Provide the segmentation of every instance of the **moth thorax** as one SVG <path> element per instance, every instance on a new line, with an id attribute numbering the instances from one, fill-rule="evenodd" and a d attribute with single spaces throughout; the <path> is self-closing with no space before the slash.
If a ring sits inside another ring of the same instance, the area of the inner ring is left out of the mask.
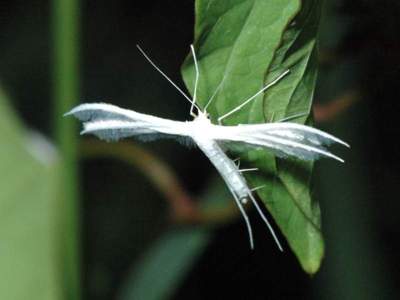
<path id="1" fill-rule="evenodd" d="M 240 201 L 242 204 L 247 204 L 249 199 L 247 198 L 249 197 L 243 197 L 245 198 L 241 198 Z"/>

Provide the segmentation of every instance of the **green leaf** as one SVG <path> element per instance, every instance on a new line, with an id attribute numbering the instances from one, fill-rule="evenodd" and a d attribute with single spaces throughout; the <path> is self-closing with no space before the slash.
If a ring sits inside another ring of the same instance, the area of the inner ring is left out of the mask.
<path id="1" fill-rule="evenodd" d="M 138 266 L 135 267 L 126 284 L 119 299 L 123 300 L 140 299 L 156 300 L 161 299 L 170 299 L 176 289 L 192 266 L 195 260 L 202 252 L 208 243 L 209 237 L 208 231 L 204 228 L 187 228 L 167 231 L 163 236 L 161 236 L 141 260 Z"/>
<path id="2" fill-rule="evenodd" d="M 202 226 L 192 227 L 188 227 L 182 228 L 170 228 L 158 239 L 153 243 L 143 257 L 134 266 L 121 289 L 118 299 L 122 300 L 141 299 L 171 299 L 175 291 L 180 285 L 188 272 L 207 246 L 212 235 L 210 227 Z M 221 189 L 221 179 L 218 178 L 209 184 L 202 198 L 201 206 L 210 210 L 213 206 L 218 209 L 221 205 L 225 206 L 229 195 L 225 189 Z"/>
<path id="3" fill-rule="evenodd" d="M 236 113 L 224 120 L 224 124 L 235 125 L 243 123 L 259 123 L 275 121 L 301 113 L 305 113 L 304 117 L 299 117 L 294 120 L 303 123 L 310 122 L 309 116 L 316 79 L 317 68 L 315 48 L 320 10 L 320 1 L 314 0 L 297 1 L 291 0 L 231 0 L 223 1 L 197 0 L 196 4 L 195 47 L 200 69 L 200 75 L 198 93 L 198 102 L 203 108 L 217 89 L 216 94 L 208 109 L 211 119 L 215 122 L 217 118 L 236 107 L 289 68 L 290 73 L 277 84 Z M 292 160 L 281 160 L 264 150 L 254 150 L 246 152 L 242 149 L 241 156 L 250 166 L 259 168 L 260 172 L 247 176 L 252 186 L 267 184 L 267 188 L 259 190 L 259 195 L 274 218 L 305 271 L 314 274 L 319 268 L 324 252 L 324 245 L 320 227 L 320 213 L 318 204 L 311 199 L 309 188 L 312 164 Z M 193 92 L 194 76 L 193 58 L 188 56 L 182 68 L 183 77 L 188 88 Z"/>
<path id="4" fill-rule="evenodd" d="M 22 128 L 5 98 L 4 94 L 0 90 L 0 134 L 2 138 L 0 144 L 0 168 L 3 173 L 3 179 L 0 183 L 0 278 L 0 299 L 41 299 L 55 300 L 62 298 L 62 286 L 60 281 L 59 248 L 58 237 L 59 219 L 57 214 L 60 203 L 56 195 L 56 191 L 59 169 L 59 162 L 55 150 L 39 135 L 28 132 Z"/>

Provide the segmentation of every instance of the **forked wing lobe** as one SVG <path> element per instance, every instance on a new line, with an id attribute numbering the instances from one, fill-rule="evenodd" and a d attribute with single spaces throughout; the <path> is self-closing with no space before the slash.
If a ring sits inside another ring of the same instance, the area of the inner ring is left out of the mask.
<path id="1" fill-rule="evenodd" d="M 341 140 L 327 133 L 309 126 L 293 123 L 267 123 L 265 124 L 256 124 L 232 126 L 217 126 L 213 132 L 213 138 L 220 141 L 227 142 L 241 143 L 248 145 L 270 149 L 277 156 L 282 157 L 293 156 L 303 160 L 313 160 L 322 157 L 329 157 L 338 161 L 345 162 L 341 158 L 333 154 L 325 148 L 331 144 L 336 143 L 349 147 L 349 145 Z"/>
<path id="2" fill-rule="evenodd" d="M 186 136 L 186 122 L 175 121 L 139 113 L 112 105 L 104 103 L 89 103 L 83 104 L 76 107 L 69 112 L 65 114 L 74 116 L 83 122 L 83 129 L 80 134 L 85 134 L 89 133 L 95 135 L 101 139 L 108 141 L 116 141 L 122 138 L 131 137 L 137 137 L 146 140 L 150 140 L 165 136 L 175 137 L 176 136 Z"/>

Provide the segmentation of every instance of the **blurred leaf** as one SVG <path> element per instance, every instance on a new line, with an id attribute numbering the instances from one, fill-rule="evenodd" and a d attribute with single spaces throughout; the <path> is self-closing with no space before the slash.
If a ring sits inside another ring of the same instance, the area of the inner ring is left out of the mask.
<path id="1" fill-rule="evenodd" d="M 170 299 L 174 292 L 179 287 L 186 275 L 208 244 L 211 237 L 211 228 L 204 226 L 200 227 L 172 228 L 167 230 L 149 249 L 146 253 L 135 266 L 122 288 L 119 299 L 121 300 L 144 299 L 148 300 L 155 299 Z M 229 197 L 220 177 L 210 183 L 207 190 L 202 198 L 202 207 L 208 209 L 212 206 L 218 208 L 226 205 Z"/>
<path id="2" fill-rule="evenodd" d="M 304 1 L 282 0 L 259 1 L 255 0 L 235 0 L 223 1 L 197 0 L 196 5 L 195 47 L 200 69 L 198 96 L 198 103 L 204 107 L 214 92 L 218 91 L 208 110 L 213 121 L 242 103 L 285 70 L 290 69 L 290 74 L 264 94 L 236 113 L 224 120 L 224 124 L 257 123 L 275 121 L 301 113 L 309 114 L 315 85 L 317 67 L 315 48 L 320 9 L 320 1 L 312 0 Z M 291 160 L 278 160 L 266 151 L 254 150 L 240 156 L 252 167 L 258 167 L 261 172 L 247 176 L 253 186 L 267 184 L 267 188 L 259 190 L 259 194 L 285 236 L 305 271 L 313 274 L 318 270 L 324 251 L 324 246 L 320 226 L 320 213 L 318 204 L 311 200 L 309 186 L 312 164 Z M 181 71 L 187 85 L 192 91 L 194 82 L 194 70 L 192 57 L 188 56 Z M 305 123 L 308 117 L 304 116 L 296 120 Z"/>
<path id="3" fill-rule="evenodd" d="M 209 237 L 209 232 L 204 228 L 187 228 L 185 229 L 177 229 L 166 232 L 147 252 L 145 256 L 136 267 L 128 279 L 126 286 L 123 288 L 120 300 L 142 299 L 150 300 L 155 299 L 169 299 L 187 273 L 191 268 L 195 260 L 203 250 L 208 243 Z"/>
<path id="4" fill-rule="evenodd" d="M 60 282 L 57 231 L 59 227 L 57 212 L 59 203 L 56 196 L 56 186 L 59 164 L 55 151 L 50 144 L 37 134 L 28 134 L 18 122 L 13 111 L 9 107 L 4 95 L 0 90 L 0 132 L 2 136 L 0 148 L 0 167 L 3 177 L 0 183 L 0 272 L 2 280 L 0 282 L 0 299 L 36 299 L 40 300 L 47 299 L 52 300 L 61 299 L 61 287 Z"/>

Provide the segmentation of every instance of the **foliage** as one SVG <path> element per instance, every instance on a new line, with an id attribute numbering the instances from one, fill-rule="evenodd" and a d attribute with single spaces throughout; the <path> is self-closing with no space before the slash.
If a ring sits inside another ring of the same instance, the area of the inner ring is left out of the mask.
<path id="1" fill-rule="evenodd" d="M 199 103 L 203 108 L 216 90 L 216 95 L 208 110 L 213 120 L 236 107 L 286 70 L 290 69 L 290 74 L 284 78 L 275 86 L 233 115 L 227 118 L 225 124 L 257 123 L 275 121 L 301 113 L 309 114 L 316 80 L 316 52 L 315 48 L 320 8 L 320 3 L 316 1 L 273 0 L 269 1 L 245 0 L 214 1 L 208 0 L 197 0 L 196 4 L 195 47 L 200 68 L 200 74 L 198 94 Z M 320 212 L 318 204 L 311 200 L 309 188 L 312 164 L 292 160 L 284 161 L 275 158 L 266 151 L 256 150 L 240 154 L 247 164 L 260 169 L 257 174 L 247 176 L 253 186 L 267 184 L 267 188 L 259 190 L 259 195 L 282 231 L 305 271 L 312 274 L 318 270 L 324 251 L 324 246 L 320 226 Z M 194 88 L 194 68 L 192 58 L 188 56 L 182 70 L 185 81 L 190 90 Z M 297 118 L 297 121 L 303 123 L 310 119 L 305 116 Z"/>
<path id="2" fill-rule="evenodd" d="M 54 98 L 56 106 L 53 112 L 55 135 L 59 147 L 57 151 L 42 137 L 25 129 L 19 122 L 10 108 L 4 95 L 0 93 L 0 130 L 2 134 L 0 164 L 7 173 L 7 179 L 1 183 L 0 205 L 3 213 L 0 234 L 0 267 L 7 276 L 0 285 L 0 299 L 78 299 L 80 294 L 79 222 L 78 218 L 77 129 L 72 120 L 61 119 L 61 115 L 78 101 L 78 12 L 77 1 L 55 1 L 53 14 L 55 51 Z M 225 124 L 255 123 L 275 121 L 301 113 L 307 114 L 292 121 L 311 123 L 310 111 L 316 77 L 316 42 L 320 8 L 320 2 L 315 0 L 228 0 L 224 1 L 196 0 L 195 46 L 201 73 L 198 94 L 200 105 L 204 106 L 216 90 L 216 96 L 208 109 L 213 120 L 240 104 L 287 69 L 291 72 L 276 85 L 239 112 L 224 120 Z M 313 164 L 277 159 L 266 151 L 241 149 L 240 153 L 243 163 L 261 170 L 247 177 L 252 186 L 267 184 L 266 188 L 257 192 L 281 230 L 305 271 L 313 275 L 318 269 L 324 254 L 324 247 L 320 226 L 320 207 L 310 197 L 310 180 Z M 210 241 L 212 226 L 171 226 L 155 241 L 134 265 L 121 290 L 120 299 L 159 299 L 171 297 Z M 202 204 L 215 211 L 216 201 L 229 198 L 219 181 L 219 186 L 210 185 L 202 198 Z M 183 77 L 189 89 L 193 89 L 194 73 L 192 56 L 188 56 L 182 68 Z"/>
<path id="3" fill-rule="evenodd" d="M 164 234 L 153 243 L 139 260 L 138 264 L 131 271 L 120 293 L 120 300 L 139 299 L 167 299 L 171 297 L 204 250 L 212 237 L 212 226 L 199 225 L 195 226 L 174 226 L 166 230 Z M 210 183 L 206 191 L 201 197 L 202 201 L 201 208 L 217 211 L 221 206 L 225 207 L 230 204 L 228 192 L 221 188 L 221 179 L 218 178 Z"/>
<path id="4" fill-rule="evenodd" d="M 37 133 L 29 132 L 22 127 L 9 105 L 5 96 L 1 91 L 0 96 L 0 130 L 2 137 L 0 144 L 0 169 L 7 173 L 5 180 L 1 181 L 0 192 L 1 221 L 0 230 L 0 267 L 2 274 L 2 279 L 0 283 L 0 299 L 13 299 L 52 300 L 61 299 L 62 284 L 60 274 L 59 230 L 62 205 L 57 196 L 57 184 L 60 167 L 60 161 L 53 146 Z"/>

